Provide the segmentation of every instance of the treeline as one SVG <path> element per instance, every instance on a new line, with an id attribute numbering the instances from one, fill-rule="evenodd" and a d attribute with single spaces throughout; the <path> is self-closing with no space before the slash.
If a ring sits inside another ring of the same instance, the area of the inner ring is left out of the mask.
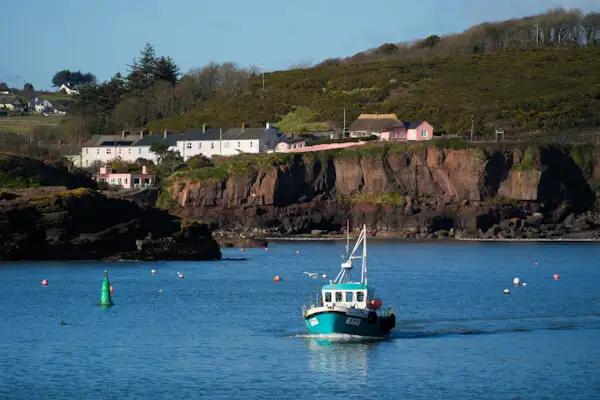
<path id="1" fill-rule="evenodd" d="M 63 126 L 59 127 L 60 137 L 68 141 L 84 139 L 94 134 L 102 134 L 117 133 L 123 130 L 139 130 L 152 121 L 182 114 L 208 100 L 218 97 L 237 98 L 247 92 L 249 88 L 248 82 L 250 77 L 259 73 L 256 68 L 245 69 L 237 67 L 234 63 L 211 63 L 201 68 L 193 69 L 182 75 L 176 63 L 169 57 L 157 56 L 152 45 L 148 43 L 125 75 L 118 73 L 106 82 L 87 85 L 80 89 L 80 93 L 71 109 L 73 116 L 67 120 Z"/>
<path id="2" fill-rule="evenodd" d="M 377 48 L 358 53 L 351 57 L 328 59 L 317 65 L 321 67 L 331 65 L 349 63 L 362 63 L 383 60 L 400 60 L 430 57 L 462 56 L 485 53 L 498 50 L 543 48 L 600 46 L 600 13 L 596 12 L 585 13 L 580 10 L 553 9 L 540 15 L 492 23 L 484 23 L 473 27 L 460 34 L 456 34 L 444 36 L 432 35 L 424 39 L 413 42 L 387 43 Z"/>

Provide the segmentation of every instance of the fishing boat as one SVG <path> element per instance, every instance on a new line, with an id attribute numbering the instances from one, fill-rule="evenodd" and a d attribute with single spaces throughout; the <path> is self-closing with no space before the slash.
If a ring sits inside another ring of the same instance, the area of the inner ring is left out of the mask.
<path id="1" fill-rule="evenodd" d="M 395 326 L 395 315 L 390 305 L 387 309 L 382 309 L 382 301 L 375 297 L 375 287 L 368 286 L 367 273 L 367 231 L 365 224 L 351 253 L 349 253 L 349 239 L 347 235 L 346 258 L 341 264 L 341 269 L 335 279 L 322 287 L 321 292 L 311 296 L 310 304 L 302 306 L 302 314 L 309 332 L 315 335 L 332 335 L 337 334 L 378 338 L 387 336 Z M 353 268 L 353 261 L 361 259 L 361 281 L 352 281 L 350 275 Z M 362 254 L 357 256 L 358 250 L 362 249 Z M 312 301 L 313 297 L 316 301 Z"/>

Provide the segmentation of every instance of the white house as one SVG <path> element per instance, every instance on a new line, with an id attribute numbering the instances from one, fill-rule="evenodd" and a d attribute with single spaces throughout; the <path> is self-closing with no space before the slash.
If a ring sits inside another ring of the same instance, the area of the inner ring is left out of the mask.
<path id="1" fill-rule="evenodd" d="M 87 167 L 91 166 L 96 162 L 106 163 L 119 159 L 128 162 L 135 162 L 137 159 L 142 158 L 157 163 L 157 156 L 149 150 L 153 143 L 164 141 L 167 145 L 169 150 L 177 150 L 177 138 L 182 135 L 173 135 L 166 132 L 163 135 L 157 134 L 150 135 L 142 133 L 138 135 L 128 135 L 125 131 L 120 135 L 95 135 L 83 144 L 81 150 L 81 167 Z"/>
<path id="2" fill-rule="evenodd" d="M 72 95 L 79 94 L 79 90 L 76 89 L 76 87 L 72 88 L 64 84 L 62 84 L 59 89 L 60 92 L 63 92 L 69 95 Z"/>
<path id="3" fill-rule="evenodd" d="M 31 108 L 37 113 L 41 114 L 49 112 L 52 112 L 53 108 L 53 106 L 51 102 L 35 97 L 30 104 Z"/>
<path id="4" fill-rule="evenodd" d="M 220 129 L 196 130 L 188 130 L 181 137 L 177 139 L 177 149 L 185 160 L 197 155 L 201 154 L 209 158 L 215 155 L 228 156 L 232 156 L 245 153 L 261 153 L 273 149 L 282 139 L 282 135 L 278 129 L 267 124 L 265 128 L 247 128 L 244 123 L 241 128 L 233 128 L 225 130 Z"/>

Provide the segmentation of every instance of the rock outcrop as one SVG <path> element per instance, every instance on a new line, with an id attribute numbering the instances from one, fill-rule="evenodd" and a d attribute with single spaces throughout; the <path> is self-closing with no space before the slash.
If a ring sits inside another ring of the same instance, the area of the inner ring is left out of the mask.
<path id="1" fill-rule="evenodd" d="M 476 148 L 454 149 L 429 146 L 408 148 L 394 145 L 384 147 L 367 145 L 354 153 L 308 153 L 292 155 L 286 160 L 230 173 L 227 178 L 208 178 L 201 180 L 182 175 L 173 180 L 164 191 L 171 212 L 183 217 L 206 220 L 224 230 L 262 235 L 288 234 L 305 234 L 315 230 L 330 232 L 341 231 L 348 219 L 354 228 L 364 223 L 377 235 L 391 235 L 411 237 L 446 237 L 455 235 L 482 237 L 550 237 L 587 232 L 594 236 L 597 218 L 593 213 L 595 202 L 593 182 L 600 174 L 594 149 L 554 146 L 515 148 Z M 571 214 L 579 223 L 562 224 Z"/>
<path id="2" fill-rule="evenodd" d="M 95 190 L 83 188 L 72 190 L 65 188 L 48 187 L 20 190 L 1 190 L 0 201 L 0 260 L 93 260 L 108 259 L 165 260 L 216 260 L 221 258 L 221 252 L 207 225 L 193 222 L 184 224 L 164 211 L 149 207 L 142 207 L 131 201 L 106 197 Z"/>

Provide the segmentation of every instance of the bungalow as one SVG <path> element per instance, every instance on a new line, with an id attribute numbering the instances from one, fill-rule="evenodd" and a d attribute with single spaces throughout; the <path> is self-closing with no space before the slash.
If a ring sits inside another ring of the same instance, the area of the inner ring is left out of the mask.
<path id="1" fill-rule="evenodd" d="M 19 97 L 15 96 L 9 96 L 4 96 L 0 97 L 0 108 L 14 113 L 20 113 L 24 111 L 25 105 L 23 101 Z"/>
<path id="2" fill-rule="evenodd" d="M 379 137 L 383 141 L 414 141 L 429 140 L 433 139 L 433 133 L 434 129 L 430 124 L 425 121 L 411 122 L 402 122 L 397 118 L 395 114 L 362 114 L 351 126 L 349 130 L 351 137 L 355 138 L 374 135 Z"/>
<path id="3" fill-rule="evenodd" d="M 283 139 L 278 129 L 267 124 L 265 128 L 249 128 L 243 123 L 241 128 L 233 128 L 225 130 L 221 129 L 195 130 L 187 130 L 177 141 L 177 148 L 184 159 L 185 160 L 200 154 L 210 158 L 214 155 L 227 156 L 231 156 L 246 153 L 261 153 L 273 148 Z"/>
<path id="4" fill-rule="evenodd" d="M 275 150 L 277 152 L 285 152 L 293 149 L 302 148 L 306 147 L 306 139 L 304 138 L 293 138 L 295 139 L 291 139 L 284 141 L 283 141 L 277 144 Z"/>
<path id="5" fill-rule="evenodd" d="M 100 183 L 106 183 L 111 186 L 119 187 L 125 189 L 151 187 L 154 183 L 154 176 L 148 173 L 146 166 L 142 166 L 142 170 L 141 173 L 116 173 L 105 167 L 101 167 L 99 173 L 94 175 L 95 180 Z"/>
<path id="6" fill-rule="evenodd" d="M 79 93 L 77 86 L 72 87 L 72 88 L 68 85 L 62 84 L 59 89 L 59 91 L 68 95 L 78 95 Z"/>

